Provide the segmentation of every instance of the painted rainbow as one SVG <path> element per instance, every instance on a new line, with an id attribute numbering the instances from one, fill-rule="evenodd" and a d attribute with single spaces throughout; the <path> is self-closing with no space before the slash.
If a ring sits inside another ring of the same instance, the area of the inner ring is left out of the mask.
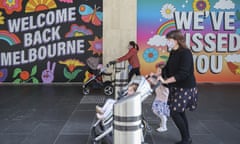
<path id="1" fill-rule="evenodd" d="M 172 30 L 175 30 L 176 29 L 175 22 L 174 20 L 169 20 L 167 21 L 160 25 L 160 26 L 157 31 L 157 35 L 158 34 L 161 36 L 165 35 Z"/>
<path id="2" fill-rule="evenodd" d="M 19 44 L 21 42 L 17 35 L 16 35 L 5 30 L 0 30 L 0 40 L 6 41 L 8 44 L 12 46 L 12 45 Z"/>

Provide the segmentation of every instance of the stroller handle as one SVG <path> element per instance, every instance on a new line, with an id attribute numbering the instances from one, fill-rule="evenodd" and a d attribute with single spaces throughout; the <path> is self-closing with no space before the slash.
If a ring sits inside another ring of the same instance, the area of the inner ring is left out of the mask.
<path id="1" fill-rule="evenodd" d="M 159 80 L 158 80 L 157 84 L 152 87 L 152 91 L 153 89 L 155 91 L 156 88 L 162 84 L 163 83 Z M 157 76 L 152 75 L 154 76 L 152 76 L 148 75 L 147 74 L 146 79 L 149 79 L 151 77 L 155 79 L 157 79 Z"/>
<path id="2" fill-rule="evenodd" d="M 113 60 L 114 61 L 110 61 L 109 64 L 109 65 L 113 65 L 116 64 L 117 61 Z"/>

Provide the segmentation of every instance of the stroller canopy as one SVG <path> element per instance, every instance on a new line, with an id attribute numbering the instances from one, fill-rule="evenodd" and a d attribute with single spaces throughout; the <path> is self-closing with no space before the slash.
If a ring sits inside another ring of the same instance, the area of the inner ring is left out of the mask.
<path id="1" fill-rule="evenodd" d="M 147 80 L 146 80 L 144 76 L 136 76 L 134 77 L 133 77 L 131 81 L 130 81 L 128 85 L 131 85 L 133 83 L 138 83 L 139 86 L 138 87 L 136 92 L 140 92 L 139 93 L 143 94 L 142 97 L 142 101 L 146 99 L 149 95 L 151 95 L 153 90 L 152 90 L 151 86 Z"/>
<path id="2" fill-rule="evenodd" d="M 89 57 L 86 61 L 87 65 L 93 70 L 97 70 L 98 68 L 99 63 L 100 65 L 100 58 L 98 57 Z"/>

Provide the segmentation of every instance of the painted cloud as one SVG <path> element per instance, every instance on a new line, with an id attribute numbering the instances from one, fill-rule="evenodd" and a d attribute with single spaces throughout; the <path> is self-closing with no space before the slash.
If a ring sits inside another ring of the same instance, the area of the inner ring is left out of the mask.
<path id="1" fill-rule="evenodd" d="M 214 6 L 214 8 L 219 9 L 234 9 L 235 7 L 235 3 L 232 2 L 232 0 L 219 0 Z"/>
<path id="2" fill-rule="evenodd" d="M 166 46 L 166 44 L 167 40 L 165 36 L 155 35 L 153 37 L 148 40 L 147 44 L 151 46 L 158 46 L 156 47 L 161 46 Z"/>

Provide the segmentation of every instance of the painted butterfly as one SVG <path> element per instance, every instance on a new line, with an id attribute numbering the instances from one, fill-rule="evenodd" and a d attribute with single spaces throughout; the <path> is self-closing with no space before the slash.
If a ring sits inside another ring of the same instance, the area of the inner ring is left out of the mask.
<path id="1" fill-rule="evenodd" d="M 91 23 L 97 26 L 100 26 L 102 23 L 103 16 L 102 13 L 103 12 L 97 11 L 98 7 L 97 9 L 95 5 L 94 9 L 88 5 L 84 4 L 83 4 L 79 6 L 79 14 L 81 15 L 81 19 L 85 22 L 88 23 L 92 22 Z"/>

